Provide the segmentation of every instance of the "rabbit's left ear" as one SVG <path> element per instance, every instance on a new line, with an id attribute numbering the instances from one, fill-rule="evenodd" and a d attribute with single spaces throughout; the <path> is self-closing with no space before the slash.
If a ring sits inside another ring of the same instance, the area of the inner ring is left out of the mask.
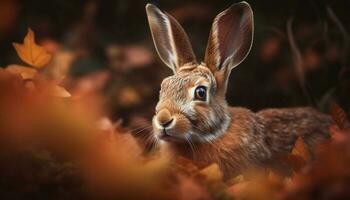
<path id="1" fill-rule="evenodd" d="M 153 40 L 157 51 L 160 57 L 165 64 L 172 69 L 175 74 L 183 65 L 189 63 L 196 63 L 196 58 L 193 52 L 193 50 L 187 35 L 184 30 L 178 22 L 170 15 L 161 11 L 160 9 L 155 6 L 151 4 L 147 4 L 146 9 L 149 24 L 152 35 Z"/>
<path id="2" fill-rule="evenodd" d="M 206 64 L 217 78 L 218 85 L 225 91 L 228 77 L 231 70 L 242 62 L 246 58 L 250 51 L 253 40 L 253 13 L 250 5 L 246 2 L 241 2 L 232 5 L 229 8 L 217 15 L 213 22 L 205 55 L 205 62 Z"/>

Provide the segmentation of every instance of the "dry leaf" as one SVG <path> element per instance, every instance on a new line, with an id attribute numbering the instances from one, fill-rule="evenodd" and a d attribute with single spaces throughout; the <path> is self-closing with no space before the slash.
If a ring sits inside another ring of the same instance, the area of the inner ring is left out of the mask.
<path id="1" fill-rule="evenodd" d="M 14 48 L 15 48 L 18 55 L 21 59 L 23 61 L 33 67 L 37 68 L 41 68 L 47 64 L 51 59 L 51 55 L 47 53 L 47 52 L 43 47 L 36 44 L 35 41 L 35 36 L 33 31 L 29 28 L 26 36 L 24 40 L 23 44 L 13 43 Z"/>
<path id="2" fill-rule="evenodd" d="M 243 181 L 245 182 L 241 182 L 233 185 L 228 188 L 227 191 L 230 195 L 230 196 L 234 197 L 238 199 L 242 199 L 242 195 L 244 194 L 248 187 L 249 188 L 252 184 L 252 182 L 250 181 Z"/>
<path id="3" fill-rule="evenodd" d="M 223 176 L 223 175 L 219 167 L 216 163 L 215 163 L 201 170 L 199 173 L 204 176 L 207 181 L 212 182 L 218 182 L 222 180 Z"/>
<path id="4" fill-rule="evenodd" d="M 333 119 L 336 123 L 340 129 L 345 129 L 348 124 L 349 123 L 347 117 L 347 116 L 344 110 L 336 103 L 332 103 L 330 109 L 330 113 Z"/>
<path id="5" fill-rule="evenodd" d="M 18 74 L 24 79 L 33 79 L 36 74 L 37 74 L 37 70 L 28 67 L 17 65 L 9 65 L 5 70 L 9 71 L 9 72 L 14 74 Z"/>
<path id="6" fill-rule="evenodd" d="M 293 170 L 293 171 L 298 172 L 307 164 L 307 162 L 311 160 L 311 153 L 304 141 L 300 136 L 296 141 L 293 149 L 291 153 L 280 157 L 281 161 L 282 161 L 288 164 Z"/>
<path id="7" fill-rule="evenodd" d="M 311 159 L 311 154 L 307 146 L 304 141 L 300 136 L 296 141 L 293 149 L 292 152 L 293 155 L 297 155 L 304 159 L 306 161 L 310 161 Z"/>
<path id="8" fill-rule="evenodd" d="M 244 181 L 245 180 L 243 175 L 241 174 L 239 175 L 238 175 L 232 178 L 227 181 L 226 182 L 227 185 L 230 186 L 237 184 Z"/>
<path id="9" fill-rule="evenodd" d="M 71 95 L 66 89 L 62 87 L 57 85 L 53 85 L 51 89 L 50 87 L 50 94 L 57 97 L 71 97 Z"/>

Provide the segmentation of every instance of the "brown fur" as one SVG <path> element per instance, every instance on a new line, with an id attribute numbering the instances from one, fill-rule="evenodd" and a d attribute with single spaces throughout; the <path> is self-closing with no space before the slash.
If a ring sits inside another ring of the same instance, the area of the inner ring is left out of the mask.
<path id="1" fill-rule="evenodd" d="M 328 127 L 332 122 L 331 117 L 321 113 L 311 108 L 268 109 L 255 113 L 247 109 L 238 107 L 231 107 L 230 110 L 232 118 L 231 124 L 226 134 L 210 143 L 198 143 L 192 150 L 187 144 L 170 143 L 170 148 L 180 155 L 192 160 L 206 164 L 217 163 L 223 171 L 226 177 L 231 177 L 243 171 L 252 167 L 264 167 L 274 163 L 275 159 L 280 156 L 291 152 L 298 136 L 302 136 L 310 147 L 316 144 L 324 141 L 329 138 Z"/>

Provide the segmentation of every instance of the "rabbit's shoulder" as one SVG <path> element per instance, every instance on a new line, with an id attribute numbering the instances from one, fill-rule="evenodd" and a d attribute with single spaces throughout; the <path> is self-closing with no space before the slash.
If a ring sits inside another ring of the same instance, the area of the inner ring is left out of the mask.
<path id="1" fill-rule="evenodd" d="M 231 124 L 228 130 L 229 133 L 232 133 L 237 137 L 245 138 L 250 139 L 258 139 L 255 137 L 259 136 L 259 137 L 264 135 L 264 126 L 259 117 L 257 117 L 256 113 L 255 113 L 249 109 L 241 107 L 229 107 L 229 109 L 231 116 Z"/>

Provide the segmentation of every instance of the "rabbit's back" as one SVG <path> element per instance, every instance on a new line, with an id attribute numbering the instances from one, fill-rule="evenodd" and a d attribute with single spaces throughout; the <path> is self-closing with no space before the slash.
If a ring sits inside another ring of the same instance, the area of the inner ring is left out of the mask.
<path id="1" fill-rule="evenodd" d="M 291 151 L 294 146 L 296 140 L 299 136 L 303 138 L 306 143 L 309 147 L 311 149 L 316 145 L 323 142 L 330 137 L 328 129 L 329 125 L 333 123 L 332 118 L 328 115 L 322 113 L 310 107 L 301 107 L 299 108 L 268 109 L 266 109 L 256 113 L 256 116 L 259 120 L 264 126 L 266 137 L 266 142 L 270 149 L 272 154 L 279 155 L 287 153 Z"/>

